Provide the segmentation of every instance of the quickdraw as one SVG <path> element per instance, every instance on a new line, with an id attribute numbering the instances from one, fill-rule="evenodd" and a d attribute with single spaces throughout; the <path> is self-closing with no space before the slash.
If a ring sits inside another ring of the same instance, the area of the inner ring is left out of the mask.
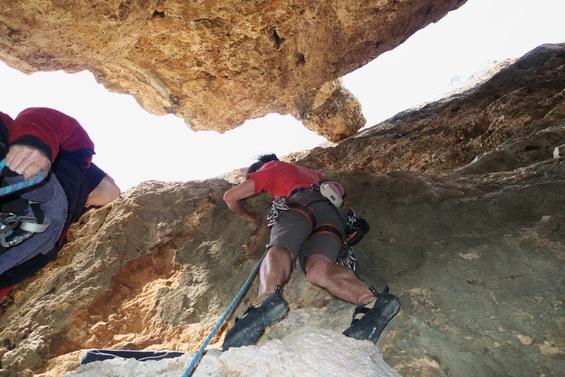
<path id="1" fill-rule="evenodd" d="M 353 248 L 345 241 L 339 254 L 337 258 L 336 263 L 346 267 L 355 272 L 358 264 L 358 260 L 354 254 Z"/>
<path id="2" fill-rule="evenodd" d="M 354 225 L 357 221 L 357 217 L 355 212 L 351 207 L 346 215 L 346 240 L 343 241 L 343 245 L 339 255 L 338 254 L 337 263 L 350 269 L 355 272 L 357 268 L 358 264 L 358 260 L 354 253 L 354 251 L 349 241 L 351 232 L 354 227 Z"/>
<path id="3" fill-rule="evenodd" d="M 286 203 L 286 199 L 285 197 L 281 197 L 273 200 L 270 212 L 267 216 L 267 220 L 268 220 L 267 226 L 270 227 L 276 222 L 277 218 L 281 216 L 284 211 L 286 211 L 290 210 L 290 208 Z"/>

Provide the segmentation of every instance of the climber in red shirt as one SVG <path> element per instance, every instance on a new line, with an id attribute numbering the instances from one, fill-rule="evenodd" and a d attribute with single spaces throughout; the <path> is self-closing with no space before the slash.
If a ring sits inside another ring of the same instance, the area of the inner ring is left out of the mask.
<path id="1" fill-rule="evenodd" d="M 260 156 L 259 160 L 249 167 L 246 180 L 224 193 L 224 199 L 230 209 L 247 221 L 257 224 L 261 223 L 261 214 L 246 209 L 243 200 L 264 191 L 269 192 L 274 197 L 273 208 L 269 215 L 271 230 L 267 253 L 260 266 L 259 291 L 256 300 L 226 334 L 222 350 L 255 344 L 266 328 L 286 315 L 288 311 L 288 305 L 281 295 L 281 288 L 290 278 L 293 262 L 298 259 L 308 282 L 323 288 L 337 298 L 357 305 L 354 316 L 361 314 L 343 334 L 350 337 L 376 342 L 385 325 L 399 310 L 399 299 L 386 291 L 381 293 L 359 280 L 353 270 L 336 262 L 346 235 L 346 219 L 340 208 L 345 191 L 340 183 L 332 182 L 333 192 L 329 196 L 323 190 L 324 176 L 318 172 L 279 160 L 275 154 Z"/>
<path id="2" fill-rule="evenodd" d="M 0 246 L 0 299 L 7 294 L 11 286 L 25 280 L 57 257 L 57 253 L 63 245 L 69 225 L 78 220 L 85 207 L 103 205 L 117 198 L 121 193 L 114 180 L 92 162 L 94 151 L 94 144 L 87 133 L 75 119 L 57 110 L 46 108 L 30 108 L 23 111 L 14 119 L 0 111 L 0 158 L 5 166 L 1 171 L 2 186 L 16 184 L 36 176 L 41 171 L 46 178 L 36 185 L 0 198 L 1 219 L 6 223 L 0 223 L 0 235 L 3 242 Z M 26 214 L 33 213 L 39 225 L 46 225 L 39 231 L 31 235 L 27 232 L 21 231 L 25 236 L 17 235 L 18 230 L 8 223 L 8 219 L 19 218 L 14 216 L 14 211 L 23 210 Z"/>

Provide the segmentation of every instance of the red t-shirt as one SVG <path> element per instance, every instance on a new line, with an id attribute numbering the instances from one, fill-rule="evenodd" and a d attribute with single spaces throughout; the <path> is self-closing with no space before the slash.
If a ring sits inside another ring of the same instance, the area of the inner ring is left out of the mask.
<path id="1" fill-rule="evenodd" d="M 289 163 L 281 161 L 272 161 L 265 164 L 256 172 L 248 174 L 246 178 L 254 180 L 255 190 L 254 195 L 262 191 L 267 191 L 276 198 L 283 196 L 287 197 L 295 188 L 311 188 L 312 184 L 318 185 L 325 178 L 322 174 L 316 171 Z"/>

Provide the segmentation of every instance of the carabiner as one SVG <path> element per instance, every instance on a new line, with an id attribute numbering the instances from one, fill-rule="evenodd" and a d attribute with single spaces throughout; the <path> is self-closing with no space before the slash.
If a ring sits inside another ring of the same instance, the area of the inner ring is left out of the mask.
<path id="1" fill-rule="evenodd" d="M 0 233 L 6 233 L 12 230 L 17 227 L 20 222 L 20 217 L 17 215 L 13 213 L 9 212 L 3 212 L 1 213 L 0 214 Z"/>

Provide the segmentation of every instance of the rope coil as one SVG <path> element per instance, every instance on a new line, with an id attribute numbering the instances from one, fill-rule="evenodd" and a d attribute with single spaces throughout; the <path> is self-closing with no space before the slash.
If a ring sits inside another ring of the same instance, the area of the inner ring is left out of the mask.
<path id="1" fill-rule="evenodd" d="M 37 184 L 44 180 L 45 176 L 43 172 L 39 171 L 37 175 L 27 180 L 3 187 L 0 188 L 0 196 L 4 196 L 15 192 L 23 189 Z M 0 162 L 0 171 L 4 169 L 6 162 L 4 158 Z"/>

